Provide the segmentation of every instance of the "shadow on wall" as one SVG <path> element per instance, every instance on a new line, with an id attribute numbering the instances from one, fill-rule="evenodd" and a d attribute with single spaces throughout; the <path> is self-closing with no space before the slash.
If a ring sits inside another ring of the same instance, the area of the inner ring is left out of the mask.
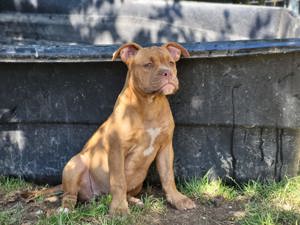
<path id="1" fill-rule="evenodd" d="M 90 3 L 83 6 L 76 10 L 72 10 L 69 16 L 69 20 L 71 24 L 75 31 L 79 33 L 82 40 L 96 44 L 97 43 L 108 42 L 117 43 L 124 42 L 118 31 L 116 24 L 118 20 L 118 16 L 117 12 L 113 9 L 114 1 L 112 0 L 110 1 L 90 1 Z M 104 17 L 100 18 L 96 15 L 101 15 L 101 11 L 102 7 L 108 10 L 108 17 Z"/>
<path id="2" fill-rule="evenodd" d="M 192 17 L 186 15 L 188 10 L 183 10 L 183 4 L 179 1 L 169 2 L 167 1 L 163 7 L 151 4 L 149 4 L 149 9 L 145 11 L 145 16 L 142 11 L 131 17 L 119 14 L 115 6 L 123 2 L 113 1 L 96 1 L 88 3 L 78 9 L 70 11 L 69 20 L 75 31 L 79 33 L 82 39 L 87 42 L 95 44 L 110 43 L 122 43 L 130 41 L 141 43 L 158 43 L 170 41 L 183 42 L 194 42 L 217 41 L 263 38 L 275 38 L 277 33 L 267 33 L 272 26 L 272 17 L 271 12 L 261 15 L 258 14 L 254 22 L 251 21 L 252 25 L 247 22 L 247 27 L 241 28 L 232 25 L 239 23 L 240 15 L 235 15 L 231 16 L 229 9 L 223 9 L 223 15 L 214 15 L 210 15 L 212 11 L 208 12 L 201 17 L 195 19 L 195 21 L 191 21 Z M 106 15 L 104 16 L 96 16 L 98 15 Z M 191 23 L 187 23 L 190 19 Z M 211 23 L 214 25 L 207 24 Z"/>
<path id="3" fill-rule="evenodd" d="M 37 18 L 33 20 L 30 16 L 26 17 L 20 21 L 13 19 L 14 24 L 21 23 L 23 25 L 20 29 L 8 30 L 17 39 L 31 39 L 41 41 L 47 40 L 52 41 L 97 44 L 118 44 L 130 41 L 134 41 L 140 43 L 155 43 L 171 41 L 184 42 L 196 42 L 276 38 L 287 37 L 287 35 L 294 36 L 296 35 L 291 33 L 290 25 L 281 23 L 281 17 L 286 21 L 294 19 L 286 12 L 284 14 L 282 11 L 270 8 L 260 8 L 245 6 L 234 6 L 223 4 L 213 4 L 177 1 L 155 1 L 147 3 L 143 1 L 131 1 L 111 0 L 107 1 L 99 0 L 63 1 L 53 0 L 46 1 L 36 0 L 18 0 L 10 1 L 4 0 L 0 5 L 0 9 L 30 13 L 36 13 Z"/>
<path id="4" fill-rule="evenodd" d="M 241 39 L 244 39 L 256 39 L 266 39 L 279 38 L 274 34 L 270 33 L 270 34 L 266 32 L 272 25 L 272 17 L 271 12 L 269 12 L 264 15 L 257 15 L 252 25 L 247 29 L 243 28 L 241 29 L 245 29 L 244 38 Z M 220 33 L 218 39 L 220 41 L 226 40 L 230 40 L 233 35 L 234 37 L 236 30 L 235 32 L 233 24 L 237 23 L 239 19 L 239 17 L 235 16 L 231 16 L 230 11 L 226 8 L 223 12 L 223 18 L 224 24 L 222 28 L 220 28 Z M 285 34 L 284 35 L 288 34 L 287 33 L 287 29 Z"/>
<path id="5" fill-rule="evenodd" d="M 23 169 L 23 164 L 24 160 L 22 160 L 23 156 L 23 151 L 25 150 L 27 142 L 24 131 L 14 124 L 13 126 L 7 125 L 2 125 L 8 123 L 15 123 L 19 121 L 16 117 L 16 113 L 17 107 L 14 107 L 11 109 L 4 108 L 0 109 L 0 154 L 0 162 L 3 167 L 16 172 L 21 176 L 22 172 L 21 171 L 25 172 Z M 5 175 L 9 171 L 3 171 Z"/>
<path id="6" fill-rule="evenodd" d="M 183 18 L 182 11 L 182 6 L 180 2 L 166 3 L 165 7 L 157 7 L 150 5 L 152 9 L 148 19 L 144 17 L 143 12 L 137 13 L 137 15 L 132 17 L 130 16 L 119 15 L 118 11 L 115 6 L 115 4 L 124 4 L 122 3 L 116 3 L 113 1 L 98 1 L 92 2 L 70 12 L 69 19 L 75 31 L 80 33 L 81 38 L 86 41 L 94 44 L 109 43 L 121 43 L 131 41 L 142 43 L 158 43 L 170 41 L 193 42 L 197 41 L 192 30 L 174 24 L 175 20 L 179 20 Z M 98 15 L 106 15 L 104 16 L 96 16 Z"/>

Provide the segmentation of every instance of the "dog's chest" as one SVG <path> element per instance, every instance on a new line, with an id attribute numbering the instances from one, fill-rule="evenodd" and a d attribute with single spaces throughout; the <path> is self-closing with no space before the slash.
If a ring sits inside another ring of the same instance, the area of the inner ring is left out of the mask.
<path id="1" fill-rule="evenodd" d="M 149 167 L 155 158 L 160 147 L 167 134 L 166 130 L 163 127 L 157 126 L 155 127 L 150 127 L 143 130 L 138 136 L 135 143 L 132 145 L 127 153 L 125 160 L 125 170 L 127 175 L 131 175 L 135 174 L 137 177 L 137 170 L 139 175 L 143 175 L 142 177 L 146 176 L 146 173 Z"/>
<path id="2" fill-rule="evenodd" d="M 153 153 L 155 149 L 153 148 L 155 148 L 154 143 L 155 145 L 156 140 L 161 133 L 162 128 L 161 127 L 158 127 L 154 128 L 150 128 L 146 129 L 145 135 L 148 135 L 149 139 L 148 143 L 149 141 L 148 147 L 147 147 L 143 150 L 143 154 L 144 156 L 148 156 L 152 154 Z"/>
<path id="3" fill-rule="evenodd" d="M 168 134 L 168 132 L 164 127 L 160 126 L 151 126 L 153 127 L 148 127 L 144 129 L 142 129 L 136 137 L 134 142 L 130 147 L 127 154 L 133 158 L 150 158 L 148 159 L 155 157 L 156 154 L 162 144 L 163 141 Z"/>

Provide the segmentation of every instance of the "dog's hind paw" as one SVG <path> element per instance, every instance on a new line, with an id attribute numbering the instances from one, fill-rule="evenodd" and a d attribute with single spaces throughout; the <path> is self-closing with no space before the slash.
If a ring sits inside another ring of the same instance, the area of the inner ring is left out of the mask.
<path id="1" fill-rule="evenodd" d="M 60 206 L 57 210 L 58 213 L 63 213 L 68 214 L 70 211 L 70 209 L 61 207 Z"/>
<path id="2" fill-rule="evenodd" d="M 131 196 L 128 196 L 127 199 L 128 203 L 139 207 L 142 208 L 144 207 L 144 203 L 139 199 Z"/>

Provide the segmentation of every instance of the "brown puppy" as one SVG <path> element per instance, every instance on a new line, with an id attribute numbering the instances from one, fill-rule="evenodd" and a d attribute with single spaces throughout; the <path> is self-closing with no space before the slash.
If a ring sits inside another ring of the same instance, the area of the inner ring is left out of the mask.
<path id="1" fill-rule="evenodd" d="M 172 42 L 159 47 L 144 48 L 134 43 L 129 43 L 122 46 L 114 53 L 113 60 L 120 56 L 121 60 L 127 64 L 128 70 L 126 81 L 124 87 L 117 100 L 111 115 L 98 129 L 88 141 L 80 153 L 74 156 L 66 165 L 63 171 L 63 178 L 62 182 L 64 194 L 62 205 L 62 210 L 74 208 L 77 199 L 88 200 L 99 194 L 112 193 L 112 199 L 110 207 L 110 214 L 128 214 L 128 200 L 138 200 L 133 198 L 141 191 L 143 183 L 150 165 L 155 158 L 163 189 L 166 194 L 167 201 L 179 210 L 195 208 L 195 203 L 178 191 L 175 185 L 173 167 L 173 149 L 172 142 L 174 126 L 174 121 L 166 95 L 173 94 L 178 88 L 177 72 L 175 62 L 179 60 L 180 56 L 188 57 L 189 53 L 181 45 Z"/>

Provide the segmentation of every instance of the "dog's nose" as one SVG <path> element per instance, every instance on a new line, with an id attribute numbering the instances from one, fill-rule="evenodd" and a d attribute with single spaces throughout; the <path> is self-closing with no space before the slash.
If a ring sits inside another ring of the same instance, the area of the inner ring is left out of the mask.
<path id="1" fill-rule="evenodd" d="M 172 75 L 171 71 L 169 70 L 164 70 L 163 72 L 162 70 L 162 75 L 166 77 L 171 77 Z"/>

